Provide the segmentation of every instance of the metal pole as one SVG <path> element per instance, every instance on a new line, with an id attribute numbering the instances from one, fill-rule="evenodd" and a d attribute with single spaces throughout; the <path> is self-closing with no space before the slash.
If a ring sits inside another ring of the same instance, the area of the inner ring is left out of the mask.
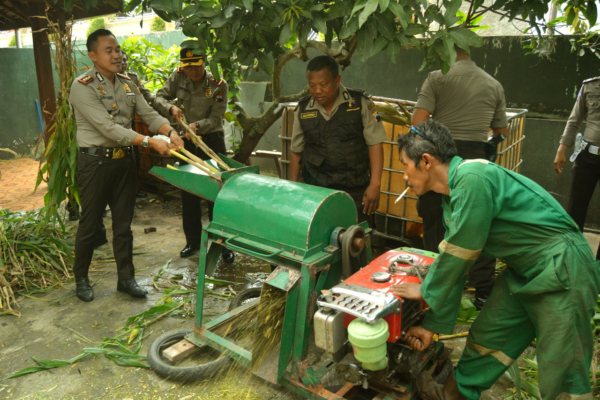
<path id="1" fill-rule="evenodd" d="M 22 48 L 21 38 L 20 33 L 20 29 L 16 29 L 15 31 L 16 47 L 18 48 Z"/>

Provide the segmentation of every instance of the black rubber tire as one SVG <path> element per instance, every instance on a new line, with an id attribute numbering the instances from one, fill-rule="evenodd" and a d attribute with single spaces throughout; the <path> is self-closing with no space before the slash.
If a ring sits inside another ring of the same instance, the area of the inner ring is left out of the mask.
<path id="1" fill-rule="evenodd" d="M 170 331 L 163 334 L 153 341 L 148 350 L 147 357 L 149 364 L 156 374 L 166 379 L 179 382 L 190 382 L 200 380 L 211 376 L 230 365 L 232 361 L 228 356 L 222 356 L 214 361 L 191 367 L 179 367 L 172 365 L 167 361 L 162 358 L 161 354 L 164 349 L 182 340 L 188 334 L 192 332 L 192 329 L 182 329 L 180 330 Z"/>
<path id="2" fill-rule="evenodd" d="M 229 307 L 229 311 L 230 311 L 242 305 L 246 301 L 254 298 L 259 299 L 261 294 L 261 287 L 250 287 L 252 288 L 245 289 L 239 292 L 231 301 Z"/>
<path id="3" fill-rule="evenodd" d="M 452 372 L 453 374 L 453 365 L 450 359 L 446 358 L 443 362 L 442 366 L 439 369 L 439 373 L 436 374 L 438 375 L 432 376 L 435 382 L 439 384 L 444 384 L 444 383 L 447 379 Z"/>

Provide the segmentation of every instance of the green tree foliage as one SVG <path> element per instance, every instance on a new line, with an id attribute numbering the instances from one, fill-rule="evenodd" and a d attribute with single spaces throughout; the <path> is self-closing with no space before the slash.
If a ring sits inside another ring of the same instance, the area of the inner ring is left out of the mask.
<path id="1" fill-rule="evenodd" d="M 425 53 L 421 69 L 429 69 L 438 64 L 444 73 L 453 65 L 456 56 L 455 45 L 469 52 L 471 47 L 480 47 L 483 42 L 474 31 L 480 28 L 479 22 L 485 13 L 501 14 L 510 20 L 519 19 L 526 21 L 541 35 L 546 26 L 542 23 L 549 9 L 550 0 L 496 0 L 490 5 L 484 5 L 484 0 L 463 1 L 459 0 L 196 0 L 130 0 L 124 11 L 152 8 L 165 21 L 179 21 L 182 25 L 183 33 L 193 39 L 183 42 L 182 46 L 192 47 L 198 53 L 206 53 L 211 57 L 210 70 L 215 76 L 219 76 L 218 65 L 222 68 L 231 88 L 230 106 L 243 130 L 243 139 L 235 158 L 244 162 L 264 133 L 282 113 L 280 102 L 297 100 L 300 95 L 281 96 L 280 74 L 285 63 L 294 58 L 308 60 L 307 49 L 314 48 L 334 57 L 342 67 L 348 67 L 354 54 L 364 61 L 383 51 L 395 63 L 402 49 L 415 48 Z M 236 84 L 243 72 L 251 69 L 260 70 L 272 76 L 272 93 L 273 105 L 258 117 L 249 117 L 240 105 Z M 594 1 L 559 0 L 560 6 L 567 10 L 567 23 L 574 26 L 578 20 L 587 19 L 587 30 L 596 25 Z M 318 33 L 324 36 L 324 41 L 311 40 L 311 33 Z M 469 5 L 466 13 L 459 11 L 464 2 Z"/>
<path id="2" fill-rule="evenodd" d="M 161 32 L 166 30 L 166 24 L 164 20 L 163 20 L 159 17 L 154 17 L 151 24 L 150 28 L 151 32 Z"/>
<path id="3" fill-rule="evenodd" d="M 8 47 L 16 47 L 16 35 L 14 35 L 10 40 L 8 44 Z"/>
<path id="4" fill-rule="evenodd" d="M 86 37 L 88 36 L 95 31 L 99 29 L 105 29 L 105 22 L 103 18 L 96 18 L 91 20 L 90 26 L 88 28 L 86 33 Z"/>
<path id="5" fill-rule="evenodd" d="M 122 49 L 128 54 L 129 70 L 137 73 L 140 78 L 148 89 L 154 92 L 163 86 L 166 81 L 173 72 L 179 65 L 179 55 L 180 47 L 174 46 L 166 50 L 161 45 L 155 44 L 142 37 L 136 36 L 130 37 L 121 44 Z"/>

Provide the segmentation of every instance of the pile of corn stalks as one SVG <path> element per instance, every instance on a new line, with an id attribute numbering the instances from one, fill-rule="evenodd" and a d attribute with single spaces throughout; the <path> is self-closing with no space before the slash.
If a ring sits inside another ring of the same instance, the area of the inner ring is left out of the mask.
<path id="1" fill-rule="evenodd" d="M 11 314 L 19 316 L 19 312 L 12 308 L 18 304 L 14 294 L 18 292 L 24 294 L 35 293 L 57 285 L 71 277 L 70 272 L 70 266 L 73 260 L 74 248 L 70 240 L 71 235 L 58 225 L 46 221 L 36 212 L 23 212 L 13 213 L 8 210 L 0 209 L 0 315 Z"/>

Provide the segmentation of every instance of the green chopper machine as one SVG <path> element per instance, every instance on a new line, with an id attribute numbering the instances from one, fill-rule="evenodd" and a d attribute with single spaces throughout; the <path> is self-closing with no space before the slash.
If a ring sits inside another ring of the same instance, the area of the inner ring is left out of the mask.
<path id="1" fill-rule="evenodd" d="M 370 229 L 366 223 L 358 224 L 354 200 L 346 193 L 260 175 L 257 167 L 246 166 L 221 155 L 229 169 L 211 177 L 190 164 L 173 170 L 154 166 L 151 173 L 177 187 L 214 202 L 213 220 L 202 230 L 194 329 L 185 334 L 165 334 L 153 342 L 148 353 L 149 364 L 161 376 L 177 380 L 190 379 L 185 369 L 177 368 L 177 361 L 208 346 L 224 356 L 212 363 L 215 368 L 222 367 L 231 360 L 250 369 L 254 374 L 272 383 L 279 384 L 309 399 L 347 399 L 366 389 L 379 393 L 378 399 L 410 399 L 413 392 L 412 382 L 423 369 L 431 369 L 441 380 L 452 366 L 442 345 L 437 342 L 422 352 L 416 352 L 401 342 L 404 332 L 422 319 L 424 304 L 396 298 L 389 291 L 389 285 L 407 281 L 420 281 L 406 269 L 433 261 L 435 254 L 412 249 L 386 253 L 371 263 Z M 263 284 L 260 300 L 248 302 L 208 322 L 204 322 L 203 313 L 205 277 L 213 274 L 223 247 L 270 263 L 277 267 Z M 272 340 L 265 349 L 264 339 L 248 346 L 228 337 L 229 333 L 250 320 L 252 314 L 254 337 L 262 337 L 275 328 Z M 276 327 L 263 312 L 267 310 L 269 297 L 283 298 Z M 339 388 L 327 388 L 322 384 L 323 376 L 334 373 L 342 382 Z M 312 364 L 308 361 L 309 348 L 320 353 L 319 361 Z"/>

